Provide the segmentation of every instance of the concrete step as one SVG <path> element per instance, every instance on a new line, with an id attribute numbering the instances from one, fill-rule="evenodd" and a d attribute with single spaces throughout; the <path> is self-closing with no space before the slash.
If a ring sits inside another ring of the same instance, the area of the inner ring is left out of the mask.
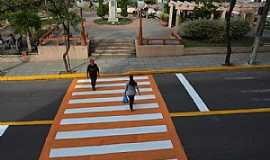
<path id="1" fill-rule="evenodd" d="M 95 40 L 95 43 L 118 43 L 121 42 L 119 43 L 124 42 L 126 43 L 126 42 L 130 43 L 134 43 L 134 40 L 130 39 L 99 39 Z"/>
<path id="2" fill-rule="evenodd" d="M 119 52 L 124 53 L 131 53 L 135 52 L 135 49 L 123 50 L 101 50 L 97 49 L 99 50 L 95 50 L 95 53 L 121 53 Z"/>
<path id="3" fill-rule="evenodd" d="M 91 54 L 93 55 L 91 56 L 126 56 L 135 55 L 135 52 L 104 52 L 100 53 L 102 52 L 98 53 L 96 52 Z"/>
<path id="4" fill-rule="evenodd" d="M 134 46 L 134 44 L 132 43 L 124 42 L 120 42 L 108 43 L 110 42 L 106 43 L 108 42 L 104 43 L 103 42 L 101 43 L 95 43 L 96 48 L 97 47 L 108 46 Z"/>

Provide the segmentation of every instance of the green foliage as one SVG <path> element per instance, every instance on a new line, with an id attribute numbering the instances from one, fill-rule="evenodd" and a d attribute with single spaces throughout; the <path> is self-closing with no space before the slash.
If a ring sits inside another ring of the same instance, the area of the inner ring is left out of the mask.
<path id="1" fill-rule="evenodd" d="M 74 4 L 72 4 L 72 1 L 68 0 L 47 0 L 47 4 L 50 16 L 52 16 L 55 21 L 59 24 L 62 24 L 64 28 L 65 32 L 65 34 L 69 34 L 69 29 L 70 25 L 74 27 L 72 28 L 76 28 L 79 23 L 81 19 L 76 13 L 75 11 L 70 9 Z"/>
<path id="2" fill-rule="evenodd" d="M 143 1 L 147 4 L 151 4 L 151 5 L 156 3 L 156 0 L 145 0 Z"/>
<path id="3" fill-rule="evenodd" d="M 224 21 L 220 20 L 212 20 L 202 19 L 200 20 L 196 20 L 183 23 L 180 27 L 179 34 L 183 37 L 194 40 L 206 40 L 210 42 L 223 42 L 225 33 L 224 26 Z M 231 30 L 230 28 L 232 39 L 240 39 L 242 38 L 248 33 L 250 29 L 249 24 L 245 21 L 241 19 L 233 19 L 231 25 Z"/>
<path id="4" fill-rule="evenodd" d="M 128 5 L 132 7 L 136 7 L 137 5 L 137 0 L 128 0 Z"/>
<path id="5" fill-rule="evenodd" d="M 231 29 L 230 27 L 231 34 L 233 39 L 239 39 L 246 35 L 251 29 L 251 28 L 248 21 L 246 21 L 240 18 L 234 18 L 232 19 L 231 20 Z"/>
<path id="6" fill-rule="evenodd" d="M 163 10 L 163 12 L 168 14 L 169 12 L 169 8 L 168 3 L 164 3 Z"/>
<path id="7" fill-rule="evenodd" d="M 20 33 L 24 34 L 28 32 L 31 32 L 33 29 L 37 31 L 41 26 L 41 22 L 40 18 L 36 13 L 29 11 L 25 10 L 27 11 L 19 11 L 14 13 L 9 16 L 9 21 L 14 28 L 15 26 L 15 30 Z"/>
<path id="8" fill-rule="evenodd" d="M 121 9 L 121 16 L 126 17 L 128 16 L 127 8 L 128 2 L 128 0 L 120 0 L 119 5 Z"/>
<path id="9" fill-rule="evenodd" d="M 211 14 L 215 12 L 218 7 L 213 4 L 213 2 L 220 2 L 220 0 L 197 0 L 196 2 L 197 4 L 201 3 L 203 5 L 200 7 L 195 7 L 194 10 L 194 14 L 196 18 L 205 18 L 209 19 L 211 16 Z"/>
<path id="10" fill-rule="evenodd" d="M 169 19 L 169 14 L 167 13 L 163 13 L 165 12 L 161 13 L 160 18 L 162 21 L 168 21 Z"/>
<path id="11" fill-rule="evenodd" d="M 104 0 L 99 0 L 98 3 L 99 1 L 99 5 L 97 9 L 97 15 L 100 17 L 104 18 L 105 15 L 108 14 L 109 10 L 109 8 L 108 4 L 104 4 L 103 1 Z"/>
<path id="12" fill-rule="evenodd" d="M 14 14 L 15 12 L 22 11 L 28 11 L 30 10 L 36 12 L 41 5 L 41 1 L 40 0 L 36 1 L 30 0 L 0 0 L 0 20 L 4 20 L 8 18 L 11 15 L 9 14 Z"/>

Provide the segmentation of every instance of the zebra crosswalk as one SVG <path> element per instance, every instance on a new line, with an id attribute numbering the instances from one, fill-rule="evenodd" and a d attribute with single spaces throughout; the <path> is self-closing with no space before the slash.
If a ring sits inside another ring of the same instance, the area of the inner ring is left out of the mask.
<path id="1" fill-rule="evenodd" d="M 90 87 L 90 80 L 85 79 L 77 80 L 73 80 L 67 92 L 56 116 L 54 123 L 51 128 L 40 156 L 40 160 L 58 159 L 65 160 L 73 159 L 71 160 L 91 159 L 98 160 L 113 159 L 118 160 L 122 159 L 135 160 L 154 160 L 158 159 L 167 160 L 183 160 L 187 159 L 170 117 L 168 111 L 152 76 L 136 76 L 133 78 L 137 81 L 142 94 L 135 97 L 134 112 L 129 111 L 129 105 L 122 102 L 123 93 L 129 77 L 99 78 L 97 84 L 96 91 L 92 91 Z"/>

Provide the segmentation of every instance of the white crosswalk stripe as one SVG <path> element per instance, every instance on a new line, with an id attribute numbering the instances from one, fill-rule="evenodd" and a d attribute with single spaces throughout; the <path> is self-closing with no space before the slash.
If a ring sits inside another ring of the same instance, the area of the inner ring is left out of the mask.
<path id="1" fill-rule="evenodd" d="M 56 136 L 56 139 L 71 139 L 82 138 L 99 137 L 112 136 L 127 135 L 138 134 L 155 133 L 166 132 L 167 130 L 167 129 L 166 125 L 155 125 L 153 126 L 143 126 L 137 127 L 119 128 L 108 129 L 90 130 L 71 131 L 58 132 Z"/>
<path id="2" fill-rule="evenodd" d="M 68 96 L 62 105 L 61 113 L 56 116 L 61 115 L 59 120 L 53 134 L 52 140 L 53 142 L 49 144 L 50 146 L 46 153 L 47 159 L 60 159 L 65 160 L 75 158 L 73 159 L 87 158 L 91 159 L 97 156 L 106 157 L 103 159 L 123 159 L 120 154 L 126 154 L 134 156 L 134 152 L 140 152 L 151 160 L 148 153 L 156 152 L 153 159 L 162 158 L 169 160 L 178 160 L 178 153 L 173 154 L 175 147 L 174 139 L 171 136 L 171 129 L 164 117 L 165 113 L 163 107 L 157 97 L 156 91 L 151 84 L 150 76 L 134 76 L 134 80 L 138 80 L 138 85 L 142 94 L 135 96 L 134 112 L 130 112 L 130 105 L 122 103 L 124 97 L 118 95 L 124 93 L 126 84 L 129 79 L 126 75 L 122 77 L 104 78 L 97 79 L 96 91 L 91 91 L 90 79 L 81 79 L 75 81 L 67 94 Z M 172 156 L 167 156 L 167 151 Z M 141 85 L 150 85 L 146 87 Z M 119 81 L 126 81 L 125 83 Z M 84 90 L 88 88 L 90 90 Z"/>
<path id="3" fill-rule="evenodd" d="M 97 83 L 96 88 L 101 87 L 114 87 L 125 86 L 128 84 L 126 83 L 112 83 L 110 84 L 98 84 Z M 76 85 L 75 87 L 76 89 L 87 88 L 91 88 L 91 85 L 89 84 L 79 84 L 81 85 Z M 138 82 L 139 87 L 141 85 L 150 85 L 150 82 Z"/>
<path id="4" fill-rule="evenodd" d="M 141 121 L 150 120 L 163 119 L 163 117 L 161 113 L 152 113 L 150 114 L 141 114 L 129 115 L 111 116 L 90 117 L 84 118 L 73 118 L 61 119 L 63 120 L 59 123 L 62 125 L 73 124 L 79 124 L 96 123 L 114 122 L 133 121 Z"/>
<path id="5" fill-rule="evenodd" d="M 69 104 L 75 104 L 90 103 L 94 103 L 111 102 L 122 102 L 123 98 L 124 97 L 107 97 L 105 98 L 91 98 L 77 99 L 73 99 L 69 100 Z M 155 99 L 155 95 L 139 95 L 135 97 L 135 100 L 142 100 Z"/>
<path id="6" fill-rule="evenodd" d="M 52 149 L 50 153 L 50 158 L 65 157 L 83 156 L 86 155 L 95 155 L 104 154 L 115 153 L 128 152 L 143 151 L 147 151 L 165 149 L 172 149 L 173 145 L 171 141 L 169 140 L 165 140 L 161 141 L 155 141 L 136 143 L 128 143 L 116 144 L 97 146 L 75 147 L 71 148 L 62 148 Z"/>
<path id="7" fill-rule="evenodd" d="M 129 77 L 116 77 L 114 78 L 100 78 L 99 77 L 98 82 L 106 82 L 121 81 L 128 81 L 129 79 Z M 134 80 L 147 80 L 149 79 L 148 76 L 138 76 L 134 77 Z M 89 79 L 80 79 L 82 80 L 78 80 L 77 83 L 89 83 L 92 81 Z"/>
<path id="8" fill-rule="evenodd" d="M 129 105 L 116 105 L 118 106 L 113 106 L 97 107 L 92 107 L 82 108 L 78 108 L 66 109 L 64 113 L 65 114 L 69 114 L 82 113 L 86 113 L 103 112 L 117 111 L 121 111 L 130 110 Z M 135 110 L 139 109 L 152 109 L 157 108 L 160 106 L 156 103 L 148 103 L 144 104 L 134 104 L 134 106 L 133 106 Z"/>
<path id="9" fill-rule="evenodd" d="M 93 91 L 80 91 L 74 92 L 73 91 L 72 96 L 87 95 L 91 95 L 104 94 L 111 94 L 124 93 L 125 91 L 125 89 L 120 89 L 116 90 L 109 90 Z M 141 93 L 146 92 L 151 92 L 152 90 L 152 88 L 140 88 L 140 91 Z"/>

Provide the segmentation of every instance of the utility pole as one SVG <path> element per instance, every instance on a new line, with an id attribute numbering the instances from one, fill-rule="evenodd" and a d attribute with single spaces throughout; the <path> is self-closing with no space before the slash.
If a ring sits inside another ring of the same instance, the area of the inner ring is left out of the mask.
<path id="1" fill-rule="evenodd" d="M 268 14 L 270 2 L 270 0 L 266 0 L 266 2 L 264 6 L 261 10 L 260 9 L 258 14 L 259 18 L 258 20 L 257 24 L 258 22 L 256 29 L 255 38 L 252 49 L 252 54 L 251 52 L 250 57 L 248 63 L 249 64 L 254 64 L 256 60 L 257 54 L 257 50 L 258 50 L 261 39 L 261 38 L 263 34 L 265 23 L 266 18 Z"/>

